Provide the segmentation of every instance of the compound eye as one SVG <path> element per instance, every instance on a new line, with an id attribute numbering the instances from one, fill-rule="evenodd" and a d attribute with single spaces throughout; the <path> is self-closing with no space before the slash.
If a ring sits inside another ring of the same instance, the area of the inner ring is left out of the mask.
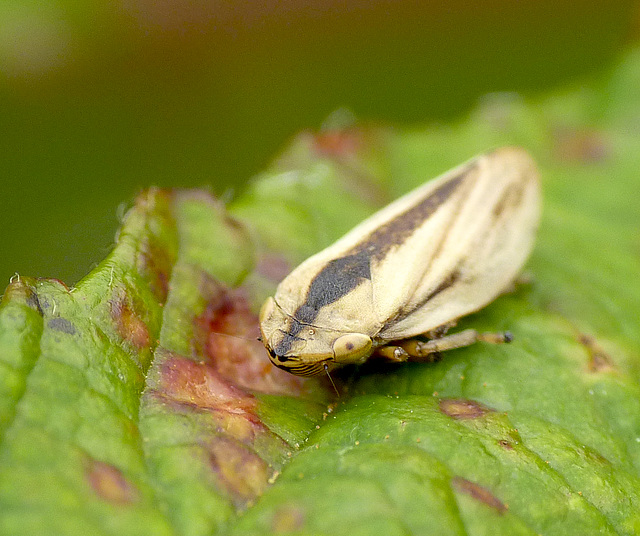
<path id="1" fill-rule="evenodd" d="M 368 356 L 372 346 L 372 342 L 371 338 L 365 335 L 357 333 L 350 333 L 342 336 L 335 340 L 333 346 L 333 350 L 336 362 L 344 364 L 355 363 L 359 363 L 363 357 Z"/>

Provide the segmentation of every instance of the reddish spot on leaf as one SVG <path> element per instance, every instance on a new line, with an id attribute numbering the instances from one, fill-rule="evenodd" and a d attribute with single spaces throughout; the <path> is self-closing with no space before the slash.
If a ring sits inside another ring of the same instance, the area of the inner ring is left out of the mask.
<path id="1" fill-rule="evenodd" d="M 161 370 L 161 382 L 159 396 L 164 400 L 192 408 L 196 411 L 209 413 L 215 428 L 212 439 L 204 445 L 210 455 L 210 465 L 215 475 L 219 489 L 224 490 L 238 509 L 245 507 L 260 494 L 267 485 L 270 473 L 267 463 L 253 450 L 256 443 L 271 437 L 281 441 L 284 449 L 287 445 L 266 427 L 255 413 L 257 402 L 252 395 L 235 386 L 218 372 L 212 364 L 195 362 L 189 359 L 178 356 L 171 356 L 164 360 Z"/>
<path id="2" fill-rule="evenodd" d="M 138 492 L 134 485 L 127 480 L 119 469 L 109 464 L 103 462 L 92 460 L 89 465 L 87 472 L 87 476 L 90 484 L 95 493 L 103 499 L 111 503 L 120 504 L 127 504 L 136 501 L 138 497 Z"/>
<path id="3" fill-rule="evenodd" d="M 317 152 L 323 156 L 336 157 L 342 157 L 356 154 L 362 145 L 361 134 L 357 129 L 342 129 L 340 130 L 330 130 L 316 134 L 314 138 L 314 147 Z"/>
<path id="4" fill-rule="evenodd" d="M 196 410 L 204 410 L 211 413 L 219 431 L 240 442 L 249 444 L 260 434 L 267 430 L 255 413 L 256 399 L 249 393 L 235 386 L 217 372 L 210 363 L 200 363 L 178 356 L 173 356 L 165 360 L 162 366 L 161 397 L 183 405 L 192 407 Z"/>
<path id="5" fill-rule="evenodd" d="M 286 504 L 285 505 L 278 507 L 275 512 L 271 523 L 272 533 L 277 534 L 297 533 L 303 529 L 305 524 L 305 511 L 297 505 Z"/>
<path id="6" fill-rule="evenodd" d="M 201 353 L 209 359 L 210 363 L 221 376 L 240 388 L 270 393 L 289 394 L 297 395 L 302 393 L 307 380 L 290 374 L 276 368 L 270 363 L 264 346 L 258 341 L 259 333 L 258 317 L 250 309 L 248 303 L 241 289 L 228 290 L 218 286 L 216 291 L 212 296 L 204 313 L 196 319 L 197 330 L 200 334 L 200 342 L 203 346 Z"/>
<path id="7" fill-rule="evenodd" d="M 511 442 L 507 440 L 500 440 L 498 443 L 501 447 L 505 449 L 510 451 L 514 449 L 514 448 Z"/>
<path id="8" fill-rule="evenodd" d="M 486 488 L 468 480 L 460 477 L 453 477 L 451 483 L 453 488 L 458 492 L 470 496 L 475 499 L 494 509 L 500 514 L 504 514 L 507 510 L 507 506 L 496 497 Z"/>
<path id="9" fill-rule="evenodd" d="M 579 343 L 585 347 L 589 355 L 588 370 L 593 373 L 615 371 L 615 366 L 612 359 L 597 342 L 593 337 L 582 333 L 579 337 Z"/>
<path id="10" fill-rule="evenodd" d="M 475 401 L 464 399 L 442 399 L 439 403 L 439 408 L 441 412 L 457 420 L 472 419 L 481 417 L 490 412 L 495 411 Z"/>
<path id="11" fill-rule="evenodd" d="M 610 156 L 611 152 L 611 148 L 603 133 L 590 129 L 577 130 L 576 129 L 559 129 L 555 134 L 555 152 L 556 156 L 559 160 L 573 162 L 592 163 L 601 162 Z"/>
<path id="12" fill-rule="evenodd" d="M 254 452 L 245 446 L 225 437 L 216 437 L 208 447 L 211 465 L 222 487 L 228 494 L 238 508 L 246 507 L 253 499 L 261 494 L 267 485 L 269 469 L 265 461 Z"/>
<path id="13" fill-rule="evenodd" d="M 150 337 L 148 329 L 146 325 L 132 305 L 128 297 L 123 291 L 119 291 L 119 296 L 113 298 L 111 302 L 111 313 L 112 317 L 115 322 L 118 333 L 122 338 L 138 349 L 142 349 L 149 346 L 150 342 Z"/>
<path id="14" fill-rule="evenodd" d="M 254 397 L 234 386 L 220 375 L 211 364 L 203 363 L 198 363 L 186 358 L 176 356 L 168 358 L 162 365 L 163 390 L 164 395 L 178 402 L 192 405 L 202 408 L 214 409 L 231 408 L 238 411 L 242 410 L 246 411 L 254 409 L 255 403 Z"/>
<path id="15" fill-rule="evenodd" d="M 269 463 L 274 463 L 278 452 L 289 450 L 288 444 L 262 422 L 255 392 L 293 394 L 305 393 L 309 380 L 293 376 L 272 366 L 262 345 L 257 339 L 259 332 L 257 316 L 251 311 L 241 290 L 229 290 L 203 274 L 200 291 L 207 300 L 204 312 L 193 320 L 192 356 L 188 357 L 159 348 L 156 352 L 156 363 L 159 367 L 159 374 L 152 387 L 154 396 L 173 410 L 187 414 L 192 412 L 204 415 L 207 428 L 195 441 L 208 451 L 211 470 L 218 490 L 222 490 L 238 508 L 244 508 L 260 495 L 269 482 L 273 470 Z"/>

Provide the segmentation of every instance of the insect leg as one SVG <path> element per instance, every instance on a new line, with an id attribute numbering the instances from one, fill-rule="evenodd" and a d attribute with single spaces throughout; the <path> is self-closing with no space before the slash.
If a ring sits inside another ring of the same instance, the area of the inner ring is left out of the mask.
<path id="1" fill-rule="evenodd" d="M 410 355 L 400 346 L 387 346 L 376 348 L 375 355 L 379 356 L 391 362 L 397 362 L 395 363 L 405 362 L 410 359 Z"/>
<path id="2" fill-rule="evenodd" d="M 479 341 L 487 342 L 496 344 L 510 342 L 513 338 L 509 332 L 497 333 L 480 333 L 473 329 L 469 329 L 457 333 L 426 341 L 422 341 L 415 339 L 409 339 L 396 346 L 386 346 L 378 349 L 375 353 L 391 361 L 399 362 L 410 361 L 433 361 L 434 354 L 453 349 L 469 346 Z"/>

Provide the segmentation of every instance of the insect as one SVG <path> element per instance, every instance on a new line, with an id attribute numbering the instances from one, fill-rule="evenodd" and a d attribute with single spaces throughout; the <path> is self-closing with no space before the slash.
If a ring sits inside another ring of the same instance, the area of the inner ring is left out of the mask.
<path id="1" fill-rule="evenodd" d="M 434 353 L 469 345 L 478 341 L 509 342 L 510 334 L 479 333 L 471 329 L 447 335 L 447 331 L 459 318 L 484 307 L 511 285 L 532 250 L 540 212 L 540 194 L 538 173 L 532 158 L 521 148 L 505 147 L 477 157 L 413 190 L 365 220 L 332 245 L 304 261 L 280 283 L 274 297 L 267 298 L 260 311 L 261 338 L 274 365 L 295 374 L 308 376 L 330 371 L 345 364 L 361 364 L 373 354 L 394 362 L 430 360 Z"/>

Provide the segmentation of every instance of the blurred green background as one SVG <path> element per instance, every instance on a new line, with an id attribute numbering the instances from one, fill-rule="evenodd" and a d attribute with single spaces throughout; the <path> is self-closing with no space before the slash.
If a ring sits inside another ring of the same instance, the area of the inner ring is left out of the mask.
<path id="1" fill-rule="evenodd" d="M 12 274 L 55 277 L 73 285 L 109 252 L 122 207 L 144 186 L 208 187 L 218 194 L 238 188 L 265 165 L 297 130 L 318 127 L 333 110 L 346 106 L 362 119 L 408 125 L 455 120 L 467 112 L 486 92 L 514 91 L 533 97 L 559 85 L 576 85 L 603 74 L 638 35 L 639 10 L 636 1 L 551 0 L 529 1 L 486 0 L 482 2 L 377 0 L 276 1 L 219 3 L 211 0 L 144 0 L 35 2 L 4 0 L 0 5 L 0 164 L 1 190 L 0 287 L 4 287 Z"/>

